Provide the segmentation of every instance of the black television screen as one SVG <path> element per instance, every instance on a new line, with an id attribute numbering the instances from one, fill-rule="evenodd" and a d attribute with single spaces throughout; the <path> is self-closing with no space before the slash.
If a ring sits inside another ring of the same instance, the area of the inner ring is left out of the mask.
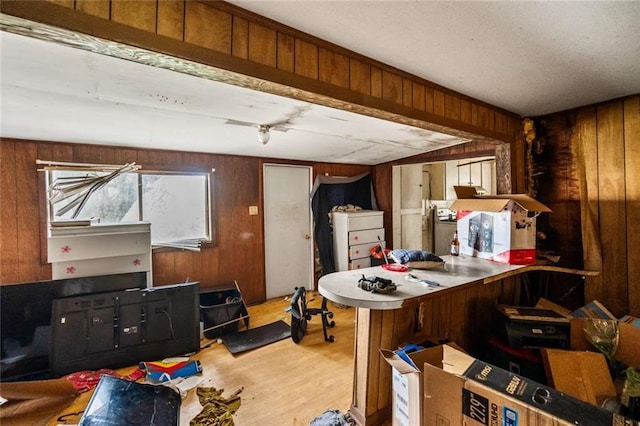
<path id="1" fill-rule="evenodd" d="M 197 352 L 200 348 L 199 326 L 199 284 L 194 282 L 153 288 L 84 295 L 53 300 L 52 317 L 52 339 L 50 363 L 51 374 L 55 377 L 82 370 L 94 370 L 102 368 L 117 368 L 136 364 L 142 361 L 153 361 L 167 357 Z"/>
<path id="2" fill-rule="evenodd" d="M 1 285 L 0 290 L 0 381 L 44 379 L 49 377 L 49 360 L 51 329 L 52 301 L 55 299 L 86 294 L 98 293 L 135 288 L 142 289 L 146 287 L 147 281 L 146 272 L 131 273 L 110 275 Z"/>

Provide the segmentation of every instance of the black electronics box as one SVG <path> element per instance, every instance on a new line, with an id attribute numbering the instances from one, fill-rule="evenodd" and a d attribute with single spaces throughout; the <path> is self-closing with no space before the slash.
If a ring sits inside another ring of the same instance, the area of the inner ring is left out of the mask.
<path id="1" fill-rule="evenodd" d="M 550 309 L 499 305 L 498 309 L 505 317 L 505 328 L 507 341 L 512 348 L 547 348 L 568 349 L 570 346 L 570 319 Z"/>
<path id="2" fill-rule="evenodd" d="M 197 352 L 200 348 L 198 303 L 199 282 L 186 283 L 142 289 L 138 288 L 105 293 L 95 293 L 52 300 L 51 324 L 52 328 L 49 361 L 50 372 L 55 377 L 83 370 L 95 370 L 101 368 L 117 368 L 136 364 L 142 360 L 151 360 Z"/>
<path id="3" fill-rule="evenodd" d="M 204 336 L 209 339 L 215 339 L 223 335 L 238 332 L 239 321 L 244 320 L 245 327 L 249 328 L 249 315 L 240 291 L 236 283 L 231 286 L 219 287 L 215 289 L 200 292 L 200 320 L 203 324 Z"/>

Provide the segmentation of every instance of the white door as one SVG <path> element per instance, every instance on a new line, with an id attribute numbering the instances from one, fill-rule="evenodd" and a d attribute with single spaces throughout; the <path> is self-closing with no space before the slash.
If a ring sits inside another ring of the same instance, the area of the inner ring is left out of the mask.
<path id="1" fill-rule="evenodd" d="M 313 289 L 313 258 L 312 217 L 310 197 L 311 185 L 311 167 L 267 164 L 264 167 L 264 214 L 266 295 L 267 299 L 293 294 L 295 287 L 303 286 L 308 290 Z"/>
<path id="2" fill-rule="evenodd" d="M 415 249 L 419 250 L 423 249 L 423 223 L 424 203 L 422 183 L 423 183 L 423 170 L 421 164 L 394 166 L 392 171 L 394 202 L 394 248 Z"/>

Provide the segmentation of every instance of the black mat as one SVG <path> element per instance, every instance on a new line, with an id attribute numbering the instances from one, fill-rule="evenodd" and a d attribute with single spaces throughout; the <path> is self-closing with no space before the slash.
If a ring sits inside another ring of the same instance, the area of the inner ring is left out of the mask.
<path id="1" fill-rule="evenodd" d="M 230 352 L 233 354 L 239 353 L 261 347 L 274 342 L 291 337 L 290 326 L 285 322 L 279 319 L 279 321 L 258 327 L 232 334 L 222 336 L 223 342 Z"/>

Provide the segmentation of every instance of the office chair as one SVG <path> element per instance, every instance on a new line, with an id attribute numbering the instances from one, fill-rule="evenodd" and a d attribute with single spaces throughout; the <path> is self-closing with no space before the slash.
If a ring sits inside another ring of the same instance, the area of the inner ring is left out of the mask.
<path id="1" fill-rule="evenodd" d="M 324 338 L 325 342 L 335 342 L 334 335 L 328 335 L 327 328 L 335 327 L 335 321 L 328 319 L 333 318 L 333 313 L 327 309 L 327 299 L 323 297 L 321 308 L 308 308 L 306 302 L 306 291 L 304 287 L 296 287 L 292 297 L 290 307 L 284 310 L 291 313 L 291 338 L 297 344 L 302 340 L 307 330 L 307 321 L 310 321 L 312 316 L 321 314 Z"/>

